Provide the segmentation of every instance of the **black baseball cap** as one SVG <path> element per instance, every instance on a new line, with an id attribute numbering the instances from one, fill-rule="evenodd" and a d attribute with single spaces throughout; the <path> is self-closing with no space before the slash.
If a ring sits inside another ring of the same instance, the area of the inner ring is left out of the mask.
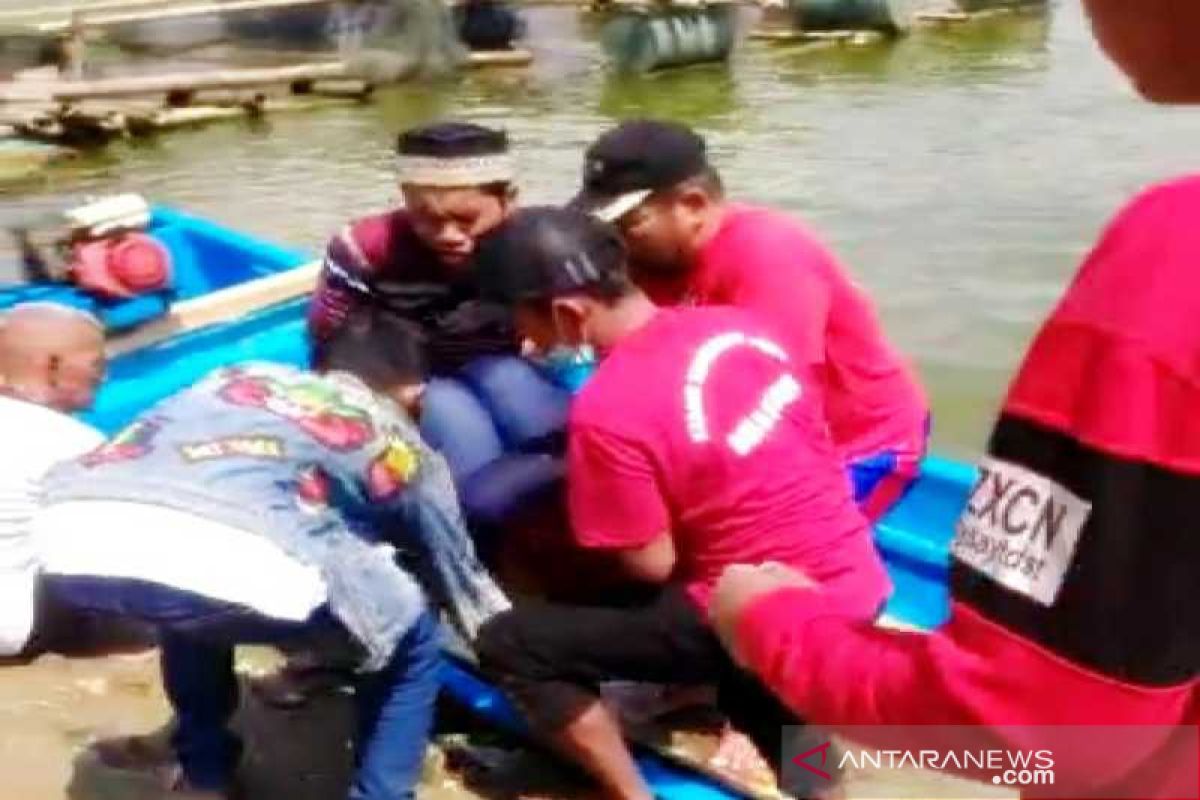
<path id="1" fill-rule="evenodd" d="M 624 247 L 616 230 L 606 223 L 579 210 L 559 207 L 542 206 L 520 209 L 480 242 L 475 261 L 478 284 L 484 297 L 495 302 L 511 305 L 524 301 L 550 299 L 563 295 L 589 291 L 609 292 L 627 284 Z"/>
<path id="2" fill-rule="evenodd" d="M 586 151 L 583 175 L 583 188 L 570 204 L 574 208 L 586 211 L 608 222 L 614 221 L 641 203 L 653 192 L 673 187 L 683 181 L 700 175 L 709 167 L 704 139 L 689 127 L 678 123 L 649 119 L 638 119 L 624 122 L 600 136 Z"/>

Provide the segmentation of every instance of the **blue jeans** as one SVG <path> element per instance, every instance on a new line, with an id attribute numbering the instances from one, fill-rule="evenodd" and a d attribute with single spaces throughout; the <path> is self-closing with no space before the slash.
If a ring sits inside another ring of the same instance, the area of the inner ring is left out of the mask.
<path id="1" fill-rule="evenodd" d="M 465 515 L 476 530 L 499 523 L 525 502 L 560 481 L 562 471 L 557 454 L 564 444 L 570 394 L 550 381 L 525 359 L 510 356 L 476 358 L 454 377 L 433 380 L 426 391 L 421 419 L 421 434 L 428 444 L 447 458 Z"/>
<path id="2" fill-rule="evenodd" d="M 423 439 L 446 458 L 457 482 L 508 452 L 544 452 L 565 434 L 570 394 L 552 383 L 525 359 L 513 356 L 488 356 L 471 361 L 455 377 L 434 379 L 426 390 L 420 424 Z"/>
<path id="3" fill-rule="evenodd" d="M 159 629 L 163 681 L 178 722 L 171 741 L 187 779 L 196 789 L 221 790 L 229 785 L 239 760 L 242 745 L 227 726 L 239 702 L 234 666 L 234 645 L 257 644 L 341 648 L 351 646 L 348 635 L 323 606 L 305 623 L 290 623 L 269 619 L 240 607 L 159 585 L 119 579 L 46 575 L 45 589 L 65 604 L 95 612 L 133 616 L 155 625 Z M 350 800 L 397 800 L 413 798 L 432 724 L 441 662 L 438 628 L 432 616 L 426 611 L 405 635 L 386 666 L 377 672 L 359 674 L 355 694 L 357 706 L 356 766 L 349 794 Z"/>

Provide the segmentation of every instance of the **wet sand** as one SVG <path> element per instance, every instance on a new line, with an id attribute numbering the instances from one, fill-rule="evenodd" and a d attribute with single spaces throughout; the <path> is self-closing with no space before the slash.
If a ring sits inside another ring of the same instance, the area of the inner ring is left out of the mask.
<path id="1" fill-rule="evenodd" d="M 169 797 L 153 774 L 113 769 L 100 763 L 90 745 L 122 736 L 142 736 L 164 731 L 171 714 L 159 680 L 157 651 L 148 651 L 105 657 L 71 658 L 48 654 L 29 664 L 0 668 L 0 800 L 164 800 Z M 242 796 L 255 800 L 341 800 L 351 768 L 351 703 L 347 696 L 335 693 L 319 695 L 300 710 L 281 710 L 265 705 L 246 684 L 251 678 L 271 673 L 281 660 L 273 653 L 256 647 L 238 651 L 238 669 L 243 681 L 243 704 L 234 723 L 247 745 L 240 775 Z M 427 753 L 425 774 L 417 795 L 427 800 L 506 800 L 510 798 L 588 800 L 596 794 L 581 777 L 546 756 L 464 722 L 467 718 L 449 709 L 439 717 L 439 735 Z M 996 789 L 914 770 L 905 781 L 905 797 L 952 798 L 997 798 Z M 675 750 L 703 759 L 715 749 L 715 735 L 676 731 L 666 738 Z M 864 796 L 879 795 L 878 776 L 862 773 L 850 775 L 848 791 Z"/>
<path id="2" fill-rule="evenodd" d="M 100 763 L 90 745 L 106 739 L 164 731 L 171 714 L 159 680 L 157 651 L 149 650 L 137 654 L 74 659 L 50 654 L 26 665 L 0 667 L 0 800 L 159 800 L 168 796 L 153 774 L 113 769 Z M 254 800 L 337 800 L 343 797 L 351 765 L 350 739 L 352 708 L 348 697 L 336 694 L 320 695 L 300 710 L 279 710 L 265 705 L 246 686 L 247 677 L 266 673 L 278 659 L 262 650 L 239 652 L 238 667 L 243 679 L 243 705 L 234 724 L 247 745 L 240 776 L 243 795 Z M 514 753 L 512 742 L 502 748 L 472 746 L 464 759 L 461 735 L 447 735 L 430 747 L 420 797 L 435 800 L 475 800 L 517 796 L 516 777 L 528 786 L 527 796 L 581 797 L 588 792 L 581 782 L 539 755 Z"/>

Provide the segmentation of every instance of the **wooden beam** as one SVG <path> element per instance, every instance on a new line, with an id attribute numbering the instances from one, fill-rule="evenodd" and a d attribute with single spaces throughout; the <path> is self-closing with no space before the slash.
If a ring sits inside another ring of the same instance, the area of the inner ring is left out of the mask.
<path id="1" fill-rule="evenodd" d="M 207 72 L 179 73 L 101 79 L 89 81 L 65 81 L 46 86 L 52 100 L 63 101 L 134 96 L 182 90 L 233 89 L 272 85 L 287 85 L 298 81 L 351 78 L 342 62 L 323 62 L 271 68 L 226 69 Z"/>
<path id="2" fill-rule="evenodd" d="M 748 39 L 779 44 L 794 44 L 812 48 L 842 46 L 861 46 L 880 42 L 888 38 L 882 32 L 861 30 L 849 31 L 831 31 L 813 32 L 790 28 L 774 27 L 765 27 L 750 31 Z"/>
<path id="3" fill-rule="evenodd" d="M 160 343 L 176 335 L 209 326 L 232 321 L 259 310 L 304 296 L 313 290 L 320 267 L 319 262 L 312 262 L 283 272 L 212 293 L 196 299 L 178 303 L 164 316 L 130 332 L 113 338 L 108 343 L 108 353 L 110 357 Z"/>
<path id="4" fill-rule="evenodd" d="M 475 69 L 493 67 L 519 67 L 529 65 L 533 60 L 533 53 L 529 50 L 517 48 L 509 50 L 473 51 L 469 53 L 467 67 Z"/>
<path id="5" fill-rule="evenodd" d="M 354 79 L 356 75 L 339 60 L 277 67 L 248 68 L 107 78 L 84 81 L 23 81 L 0 83 L 0 102 L 38 102 L 47 103 L 142 96 L 147 95 L 225 89 L 241 89 L 274 85 L 287 85 L 299 82 Z M 470 52 L 467 64 L 468 68 L 515 67 L 528 65 L 533 59 L 532 52 L 522 49 Z"/>
<path id="6" fill-rule="evenodd" d="M 222 14 L 241 11 L 331 4 L 335 0 L 228 0 L 224 2 L 208 2 L 148 9 L 101 12 L 82 12 L 79 16 L 80 23 L 87 28 L 96 28 L 133 23 L 159 21 L 215 14 Z M 69 29 L 72 21 L 59 19 L 36 24 L 31 27 L 40 32 L 57 33 Z"/>
<path id="7" fill-rule="evenodd" d="M 140 8 L 166 7 L 173 0 L 101 0 L 101 2 L 0 10 L 0 23 L 19 23 L 23 21 L 68 18 L 74 13 L 88 13 L 129 10 Z"/>

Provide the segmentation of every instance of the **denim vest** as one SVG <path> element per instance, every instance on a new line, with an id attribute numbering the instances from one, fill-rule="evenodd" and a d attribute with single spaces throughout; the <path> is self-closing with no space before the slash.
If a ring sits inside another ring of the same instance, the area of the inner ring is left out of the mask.
<path id="1" fill-rule="evenodd" d="M 157 404 L 96 451 L 53 468 L 44 481 L 46 504 L 80 500 L 117 500 L 164 505 L 265 536 L 294 558 L 319 570 L 327 587 L 329 608 L 366 650 L 365 670 L 381 668 L 425 606 L 420 587 L 397 563 L 393 544 L 411 551 L 428 571 L 432 590 L 447 602 L 456 620 L 472 629 L 508 604 L 476 560 L 444 461 L 424 445 L 412 421 L 395 405 L 347 374 L 318 375 L 283 364 L 251 363 L 216 370 L 191 387 Z"/>

